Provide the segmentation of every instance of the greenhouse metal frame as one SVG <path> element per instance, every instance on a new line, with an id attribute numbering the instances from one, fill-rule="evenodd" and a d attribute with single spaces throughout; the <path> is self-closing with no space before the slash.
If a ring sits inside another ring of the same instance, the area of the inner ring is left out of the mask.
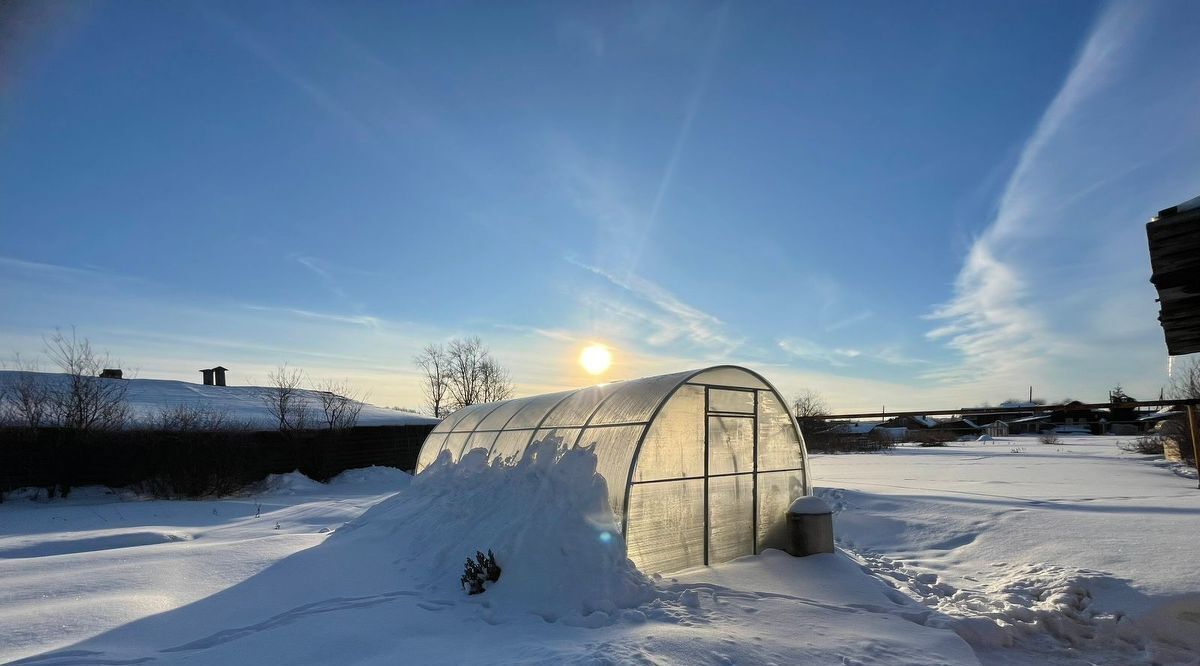
<path id="1" fill-rule="evenodd" d="M 597 472 L 606 479 L 613 514 L 627 544 L 629 557 L 644 571 L 666 573 L 786 546 L 786 507 L 797 497 L 809 494 L 808 463 L 802 435 L 781 394 L 761 375 L 740 366 L 723 365 L 499 402 L 468 406 L 449 415 L 429 434 L 418 457 L 416 472 L 421 472 L 445 452 L 456 463 L 468 450 L 486 449 L 490 460 L 520 458 L 531 443 L 553 438 L 564 447 L 587 446 L 597 455 Z"/>

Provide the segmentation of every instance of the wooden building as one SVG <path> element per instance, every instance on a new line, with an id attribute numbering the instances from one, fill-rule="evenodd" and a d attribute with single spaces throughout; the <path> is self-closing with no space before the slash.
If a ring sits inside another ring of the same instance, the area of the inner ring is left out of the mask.
<path id="1" fill-rule="evenodd" d="M 1164 332 L 1168 354 L 1173 356 L 1200 352 L 1200 196 L 1186 202 L 1163 210 L 1146 225 L 1152 271 L 1151 281 L 1157 289 L 1160 306 L 1159 320 Z"/>

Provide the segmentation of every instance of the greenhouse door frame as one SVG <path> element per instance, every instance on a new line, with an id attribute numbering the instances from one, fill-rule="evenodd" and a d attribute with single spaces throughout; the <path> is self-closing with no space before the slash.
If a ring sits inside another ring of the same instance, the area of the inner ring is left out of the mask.
<path id="1" fill-rule="evenodd" d="M 751 521 L 750 525 L 751 553 L 757 555 L 759 551 L 758 536 L 758 483 L 759 393 L 760 389 L 743 387 L 706 384 L 697 384 L 704 387 L 704 491 L 703 560 L 705 567 L 712 564 L 710 539 L 712 526 L 710 479 L 715 478 L 749 476 L 752 482 L 751 495 Z M 745 419 L 750 421 L 752 437 L 751 462 L 749 471 L 740 471 L 710 475 L 710 422 L 713 417 Z M 714 411 L 710 401 L 712 390 L 750 393 L 751 399 L 751 412 Z"/>

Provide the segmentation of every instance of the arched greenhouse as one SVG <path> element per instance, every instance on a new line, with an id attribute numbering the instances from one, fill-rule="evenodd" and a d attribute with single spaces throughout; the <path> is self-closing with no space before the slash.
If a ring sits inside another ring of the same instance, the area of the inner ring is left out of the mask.
<path id="1" fill-rule="evenodd" d="M 716 367 L 599 385 L 575 390 L 466 407 L 448 416 L 428 436 L 417 459 L 417 473 L 433 462 L 445 450 L 456 462 L 464 452 L 479 448 L 489 450 L 491 460 L 520 456 L 531 443 L 553 437 L 567 446 L 591 446 L 598 460 L 598 471 L 606 480 L 615 519 L 626 539 L 629 557 L 645 572 L 671 572 L 698 565 L 720 562 L 786 545 L 786 512 L 791 501 L 810 492 L 803 438 L 780 393 L 760 375 L 737 365 Z"/>

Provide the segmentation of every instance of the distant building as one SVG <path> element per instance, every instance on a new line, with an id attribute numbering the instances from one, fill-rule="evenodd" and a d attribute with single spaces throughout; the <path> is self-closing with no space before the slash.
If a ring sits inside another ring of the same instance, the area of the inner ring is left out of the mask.
<path id="1" fill-rule="evenodd" d="M 938 424 L 937 420 L 926 416 L 898 416 L 890 419 L 880 424 L 880 427 L 892 429 L 901 428 L 908 430 L 924 430 L 932 428 Z"/>
<path id="2" fill-rule="evenodd" d="M 975 422 L 969 419 L 946 419 L 937 422 L 932 428 L 932 430 L 939 431 L 947 431 L 962 436 L 981 434 L 982 428 Z"/>
<path id="3" fill-rule="evenodd" d="M 201 369 L 203 384 L 205 385 L 226 386 L 226 380 L 225 373 L 229 370 L 221 366 L 217 366 L 209 369 Z"/>
<path id="4" fill-rule="evenodd" d="M 1010 433 L 1010 429 L 1008 423 L 1000 420 L 997 420 L 983 427 L 983 433 L 993 438 L 1000 437 L 1007 437 Z"/>
<path id="5" fill-rule="evenodd" d="M 123 379 L 123 373 L 121 369 L 107 369 L 103 369 L 99 376 L 100 378 L 113 379 Z"/>

